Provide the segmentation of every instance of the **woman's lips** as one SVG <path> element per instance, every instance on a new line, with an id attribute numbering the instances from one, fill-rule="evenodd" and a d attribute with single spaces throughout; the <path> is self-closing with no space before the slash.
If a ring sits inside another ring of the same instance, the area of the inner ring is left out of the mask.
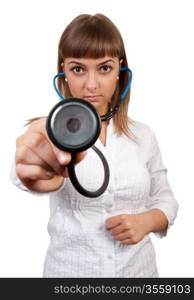
<path id="1" fill-rule="evenodd" d="M 97 96 L 84 96 L 84 99 L 88 100 L 92 102 L 96 102 L 98 100 L 99 96 L 100 95 L 95 95 Z"/>

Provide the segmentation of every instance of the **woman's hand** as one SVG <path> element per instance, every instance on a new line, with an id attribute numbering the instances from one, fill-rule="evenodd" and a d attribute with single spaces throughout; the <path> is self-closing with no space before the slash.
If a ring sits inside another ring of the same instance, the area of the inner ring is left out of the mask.
<path id="1" fill-rule="evenodd" d="M 65 177 L 68 177 L 68 174 L 66 166 L 71 160 L 71 153 L 65 152 L 59 149 L 53 145 L 48 136 L 46 130 L 46 118 L 41 118 L 33 122 L 32 122 L 27 131 L 22 135 L 17 138 L 16 143 L 16 152 L 15 156 L 16 166 L 16 173 L 19 178 L 24 185 L 31 190 L 39 192 L 46 192 L 53 191 L 59 188 L 63 183 Z M 77 154 L 76 159 L 76 163 L 78 163 L 86 156 L 86 151 Z"/>
<path id="2" fill-rule="evenodd" d="M 142 240 L 145 235 L 151 232 L 161 232 L 167 229 L 168 223 L 167 217 L 165 215 L 160 209 L 152 209 L 152 210 L 137 214 L 133 214 L 131 215 L 127 214 L 123 214 L 111 217 L 106 220 L 106 228 L 113 237 L 117 240 L 124 244 L 130 245 L 131 244 L 135 244 Z"/>
<path id="3" fill-rule="evenodd" d="M 111 217 L 106 220 L 106 228 L 113 237 L 117 240 L 124 244 L 130 245 L 131 244 L 135 244 L 142 240 L 143 238 L 147 233 L 146 229 L 144 225 L 144 219 L 141 214 L 135 214 L 131 215 L 125 214 L 115 216 Z"/>

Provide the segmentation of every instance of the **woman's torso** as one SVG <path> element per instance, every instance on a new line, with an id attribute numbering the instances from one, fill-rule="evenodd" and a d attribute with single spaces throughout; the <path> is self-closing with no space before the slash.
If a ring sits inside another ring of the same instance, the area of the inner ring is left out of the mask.
<path id="1" fill-rule="evenodd" d="M 152 243 L 148 235 L 136 245 L 124 245 L 112 238 L 107 232 L 105 228 L 105 220 L 111 216 L 122 214 L 132 214 L 145 211 L 150 189 L 150 177 L 147 167 L 147 162 L 149 158 L 149 129 L 141 123 L 135 123 L 134 132 L 138 134 L 141 141 L 139 146 L 125 136 L 117 137 L 114 131 L 113 122 L 111 120 L 104 135 L 95 144 L 104 154 L 108 162 L 110 170 L 110 181 L 107 189 L 104 194 L 96 198 L 87 198 L 79 194 L 73 187 L 69 179 L 66 180 L 64 187 L 58 193 L 54 193 L 50 199 L 50 205 L 51 213 L 48 227 L 48 231 L 51 237 L 50 244 L 48 249 L 44 267 L 44 277 L 158 277 L 155 259 L 155 254 Z M 76 167 L 76 172 L 81 184 L 89 190 L 96 190 L 101 184 L 103 176 L 103 170 L 101 162 L 95 152 L 89 148 L 86 158 Z"/>

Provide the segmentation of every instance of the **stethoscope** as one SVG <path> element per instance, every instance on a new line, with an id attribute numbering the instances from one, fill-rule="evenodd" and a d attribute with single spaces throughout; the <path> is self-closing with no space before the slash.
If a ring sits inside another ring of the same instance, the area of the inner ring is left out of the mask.
<path id="1" fill-rule="evenodd" d="M 83 99 L 77 98 L 64 98 L 57 88 L 56 85 L 56 78 L 60 76 L 65 76 L 64 72 L 59 73 L 54 76 L 53 81 L 54 88 L 56 92 L 61 99 L 62 100 L 53 107 L 47 117 L 46 126 L 47 133 L 50 139 L 55 146 L 64 151 L 70 152 L 72 156 L 71 162 L 67 166 L 70 180 L 75 189 L 81 194 L 86 197 L 98 197 L 103 194 L 107 187 L 109 182 L 110 174 L 108 163 L 102 152 L 94 145 L 100 134 L 101 130 L 101 122 L 109 120 L 116 114 L 121 104 L 130 88 L 132 80 L 132 71 L 128 68 L 120 68 L 120 71 L 128 71 L 130 75 L 129 77 L 129 81 L 125 89 L 119 98 L 114 108 L 105 115 L 99 116 L 94 106 L 89 102 Z M 104 179 L 100 188 L 95 191 L 88 191 L 78 181 L 75 170 L 75 154 L 82 151 L 86 150 L 91 147 L 100 158 L 104 168 Z"/>

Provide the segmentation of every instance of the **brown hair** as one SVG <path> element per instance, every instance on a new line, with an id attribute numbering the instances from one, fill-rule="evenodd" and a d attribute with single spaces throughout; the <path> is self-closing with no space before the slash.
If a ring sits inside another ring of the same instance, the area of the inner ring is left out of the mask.
<path id="1" fill-rule="evenodd" d="M 112 21 L 102 14 L 88 15 L 90 14 L 83 14 L 76 17 L 65 29 L 61 36 L 58 47 L 58 72 L 63 72 L 61 64 L 68 57 L 83 58 L 100 58 L 106 56 L 117 57 L 122 60 L 122 67 L 128 67 L 128 64 L 123 41 L 120 33 L 116 26 L 112 22 Z M 130 100 L 130 89 L 115 116 L 114 114 L 113 121 L 115 129 L 118 136 L 124 134 L 136 142 L 136 138 L 129 128 L 129 125 L 134 122 L 128 116 L 128 107 Z M 119 97 L 123 91 L 129 80 L 129 72 L 121 72 L 119 78 L 116 90 L 111 100 L 111 105 L 110 110 L 114 107 Z M 65 97 L 72 97 L 72 96 L 67 83 L 64 79 L 64 77 L 58 77 L 57 82 L 60 93 Z"/>
<path id="2" fill-rule="evenodd" d="M 90 14 L 83 14 L 78 16 L 66 27 L 61 36 L 58 47 L 58 72 L 64 72 L 61 65 L 67 57 L 83 58 L 101 58 L 105 56 L 117 57 L 122 60 L 122 67 L 128 67 L 127 59 L 124 44 L 120 33 L 116 26 L 112 22 L 112 21 L 102 14 L 88 15 Z M 114 116 L 113 119 L 115 130 L 118 136 L 124 134 L 129 138 L 137 143 L 137 139 L 131 130 L 129 126 L 133 123 L 132 119 L 128 117 L 128 107 L 130 100 L 130 89 L 122 102 L 118 111 Z M 119 76 L 117 87 L 113 96 L 112 97 L 109 109 L 112 109 L 123 91 L 129 80 L 129 72 L 121 72 Z M 72 97 L 68 84 L 61 76 L 57 78 L 57 83 L 59 91 L 65 98 Z M 35 119 L 30 119 L 26 125 L 28 125 Z"/>

